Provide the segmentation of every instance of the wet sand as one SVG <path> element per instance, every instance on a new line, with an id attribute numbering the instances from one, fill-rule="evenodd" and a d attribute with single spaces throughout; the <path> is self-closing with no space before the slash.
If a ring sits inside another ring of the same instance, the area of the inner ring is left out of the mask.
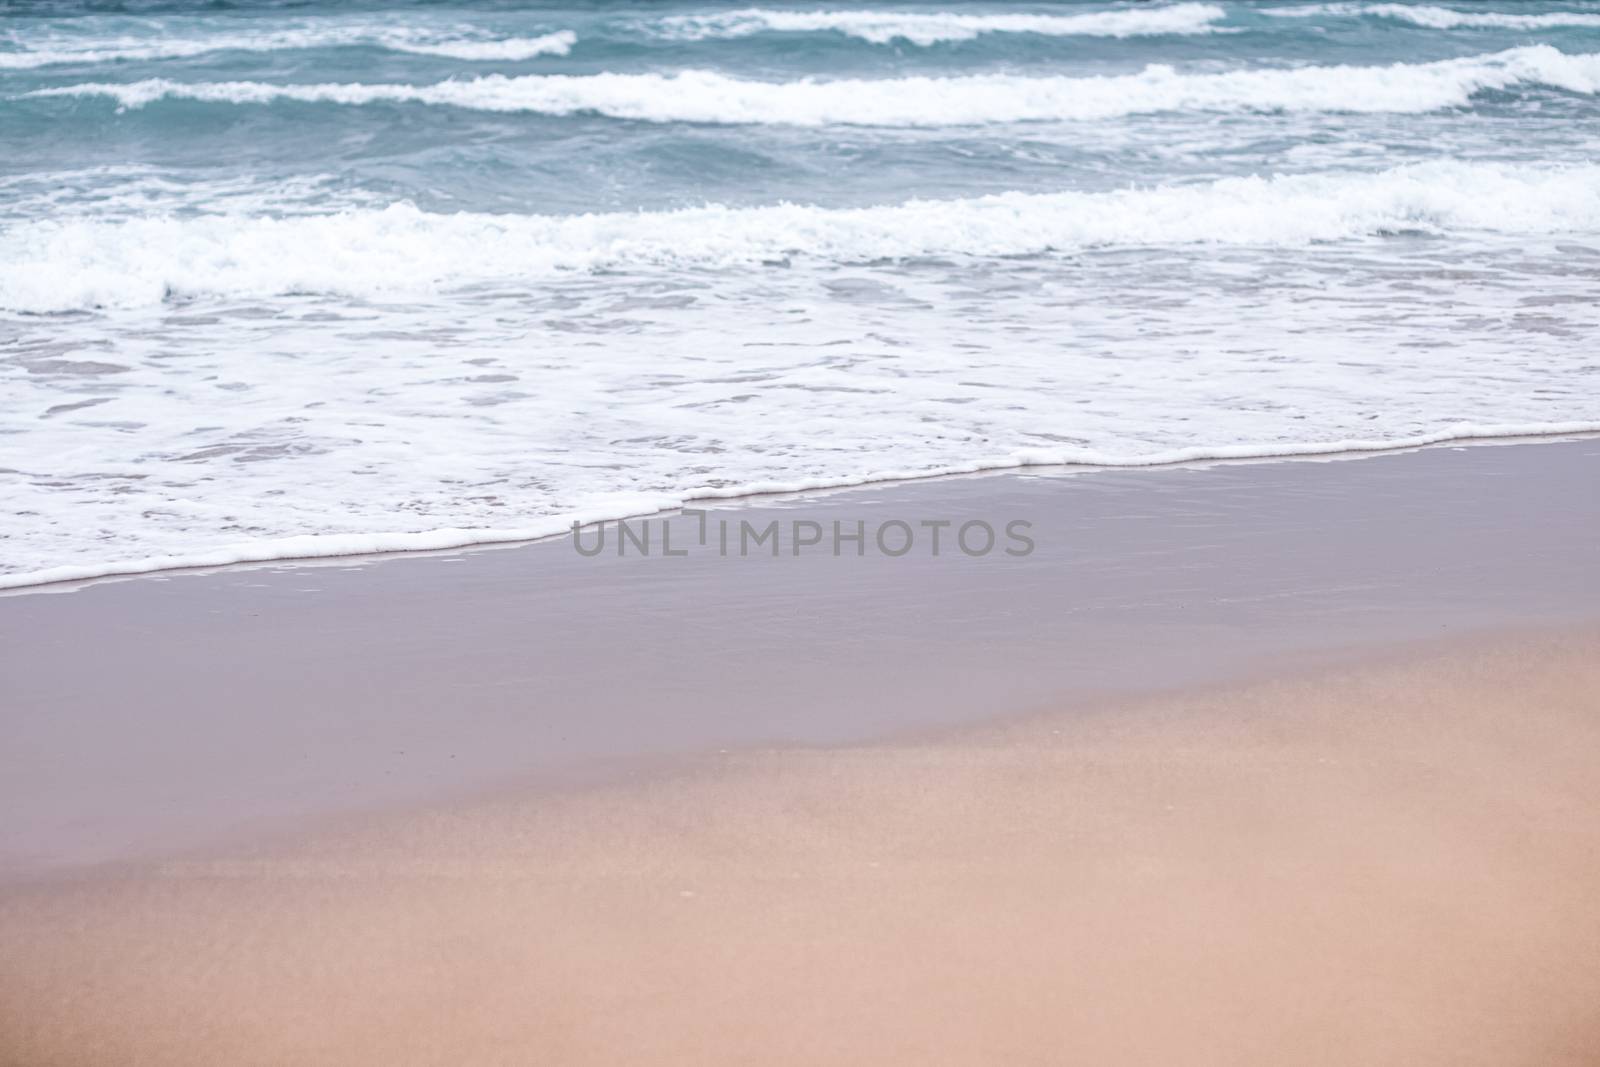
<path id="1" fill-rule="evenodd" d="M 0 599 L 6 701 L 0 720 L 0 1065 L 775 1064 L 1566 1065 L 1600 1061 L 1600 468 L 1600 442 L 1435 449 L 1359 460 L 979 477 L 724 505 L 714 514 L 753 521 L 1030 520 L 1037 550 L 1026 556 L 580 556 L 569 541 L 453 555 L 150 578 Z"/>
<path id="2" fill-rule="evenodd" d="M 815 1064 L 1469 1065 L 1562 1067 L 1600 1058 L 1600 630 L 1590 626 L 1392 649 L 1380 661 L 1120 702 L 907 741 L 824 748 L 789 747 L 702 758 L 670 775 L 554 794 L 530 792 L 356 822 L 344 828 L 0 893 L 0 1063 L 46 1065 Z"/>
<path id="3" fill-rule="evenodd" d="M 429 557 L 231 570 L 96 584 L 78 591 L 0 596 L 0 882 L 15 882 L 302 828 L 340 814 L 436 806 L 497 790 L 619 780 L 706 751 L 783 744 L 840 745 L 1221 682 L 1258 673 L 1345 662 L 1406 641 L 1595 618 L 1600 589 L 1600 441 L 1450 447 L 1362 458 L 1140 470 L 1016 472 L 714 505 L 713 519 L 818 523 L 1029 520 L 1037 550 L 1023 558 L 950 552 L 892 557 L 815 552 L 728 558 L 701 549 L 685 557 L 579 556 L 570 540 Z"/>

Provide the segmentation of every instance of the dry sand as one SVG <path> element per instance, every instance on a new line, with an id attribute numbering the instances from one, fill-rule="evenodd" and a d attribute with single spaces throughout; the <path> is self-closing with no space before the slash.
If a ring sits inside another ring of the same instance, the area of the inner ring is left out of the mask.
<path id="1" fill-rule="evenodd" d="M 0 901 L 0 1062 L 19 1065 L 722 1064 L 1489 1065 L 1600 1063 L 1600 632 L 1569 630 L 1412 651 L 1383 663 L 1054 715 L 921 741 L 727 754 L 646 783 L 498 799 L 371 821 L 312 836 L 8 891 Z"/>

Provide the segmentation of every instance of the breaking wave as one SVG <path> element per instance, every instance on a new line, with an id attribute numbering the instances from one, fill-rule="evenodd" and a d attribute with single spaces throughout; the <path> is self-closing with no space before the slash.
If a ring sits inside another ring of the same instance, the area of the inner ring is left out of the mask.
<path id="1" fill-rule="evenodd" d="M 0 53 L 0 69 L 32 69 L 56 65 L 188 58 L 220 52 L 268 52 L 332 47 L 375 47 L 393 51 L 479 61 L 517 61 L 544 55 L 565 56 L 576 42 L 576 34 L 567 30 L 538 36 L 496 39 L 467 35 L 445 35 L 390 29 L 342 25 L 334 27 L 305 27 L 262 33 L 149 38 L 127 36 L 74 41 L 62 40 L 40 47 Z"/>
<path id="2" fill-rule="evenodd" d="M 1278 17 L 1367 16 L 1394 19 L 1433 29 L 1478 28 L 1535 29 L 1600 27 L 1600 14 L 1579 12 L 1514 13 L 1485 11 L 1463 11 L 1431 5 L 1339 2 L 1293 7 L 1266 9 L 1264 13 Z"/>
<path id="3" fill-rule="evenodd" d="M 152 79 L 123 83 L 86 83 L 35 90 L 28 97 L 107 97 L 123 108 L 140 108 L 170 99 L 244 105 L 291 101 L 357 106 L 384 103 L 415 103 L 502 112 L 530 112 L 559 116 L 582 113 L 653 122 L 934 127 L 1011 122 L 1096 119 L 1168 111 L 1232 111 L 1421 112 L 1466 105 L 1476 93 L 1533 84 L 1588 95 L 1600 90 L 1600 54 L 1569 54 L 1541 45 L 1431 63 L 1238 70 L 1218 73 L 1186 73 L 1158 64 L 1131 75 L 1080 77 L 997 75 L 773 82 L 738 79 L 710 71 L 692 70 L 674 74 L 496 75 L 424 85 L 344 83 L 284 85 L 250 81 L 194 82 Z"/>
<path id="4" fill-rule="evenodd" d="M 1131 189 L 1107 193 L 1006 194 L 959 200 L 914 200 L 900 205 L 839 209 L 791 204 L 746 208 L 712 206 L 677 211 L 556 216 L 427 213 L 407 204 L 321 215 L 276 218 L 248 215 L 23 222 L 0 231 L 0 308 L 30 312 L 156 305 L 170 298 L 321 293 L 360 297 L 430 293 L 480 284 L 532 279 L 558 272 L 668 266 L 713 269 L 795 260 L 850 262 L 940 256 L 1017 256 L 1098 248 L 1214 244 L 1289 246 L 1398 233 L 1538 234 L 1600 232 L 1600 165 L 1560 168 L 1441 162 L 1400 167 L 1380 172 L 1232 178 L 1205 184 Z"/>
<path id="5" fill-rule="evenodd" d="M 1062 15 L 1025 13 L 983 14 L 865 10 L 804 11 L 752 8 L 715 13 L 671 16 L 658 23 L 666 35 L 683 39 L 736 38 L 767 32 L 836 32 L 880 45 L 902 40 L 918 46 L 969 40 L 987 33 L 1017 33 L 1056 36 L 1086 36 L 1121 37 L 1206 33 L 1227 13 L 1222 7 L 1207 3 L 1179 3 L 1145 10 L 1114 10 Z"/>

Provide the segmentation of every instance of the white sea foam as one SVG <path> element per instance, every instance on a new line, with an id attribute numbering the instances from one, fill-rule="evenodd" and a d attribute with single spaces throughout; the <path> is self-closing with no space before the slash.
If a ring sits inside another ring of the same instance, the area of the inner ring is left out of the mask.
<path id="1" fill-rule="evenodd" d="M 1450 217 L 1495 228 L 1439 240 L 1355 241 L 1304 247 L 1171 246 L 1060 258 L 821 261 L 710 274 L 672 269 L 522 278 L 498 270 L 535 231 L 472 229 L 437 244 L 443 271 L 477 270 L 488 285 L 418 298 L 250 297 L 236 287 L 274 286 L 326 253 L 295 218 L 282 230 L 257 230 L 227 250 L 264 273 L 252 278 L 221 261 L 184 265 L 181 250 L 130 253 L 111 268 L 190 271 L 222 269 L 222 298 L 89 314 L 4 317 L 0 468 L 0 585 L 191 564 L 459 545 L 556 533 L 572 520 L 639 514 L 696 497 L 855 483 L 887 477 L 1059 461 L 1132 465 L 1184 459 L 1328 452 L 1409 445 L 1450 437 L 1595 429 L 1594 206 L 1528 174 L 1520 187 L 1472 169 L 1415 173 L 1414 193 L 1382 193 L 1403 219 Z M 343 234 L 333 254 L 377 291 L 385 269 L 414 273 L 434 243 L 395 244 L 370 231 Z M 633 216 L 650 242 L 785 216 L 691 213 L 673 230 Z M 992 224 L 957 208 L 928 242 L 961 245 Z M 824 243 L 861 238 L 844 219 L 804 212 L 792 217 Z M 917 213 L 869 220 L 869 235 L 923 223 Z M 623 217 L 608 217 L 592 235 L 624 241 Z M 1455 182 L 1457 206 L 1442 205 L 1425 189 Z M 1113 215 L 1119 201 L 1085 198 L 1086 214 Z M 101 257 L 90 238 L 60 253 Z M 1237 220 L 1255 193 L 1241 184 Z M 471 266 L 473 240 L 489 262 Z M 299 262 L 276 275 L 278 256 Z"/>
<path id="2" fill-rule="evenodd" d="M 1424 4 L 1337 2 L 1290 7 L 1263 9 L 1263 13 L 1280 17 L 1369 16 L 1399 20 L 1434 29 L 1477 28 L 1536 29 L 1600 27 L 1600 13 L 1567 11 L 1557 12 L 1525 13 L 1486 11 L 1465 11 Z"/>
<path id="3" fill-rule="evenodd" d="M 712 501 L 1042 466 L 1137 468 L 1212 461 L 1294 458 L 1399 451 L 1452 442 L 1600 434 L 1600 421 L 1491 425 L 1456 423 L 1432 432 L 1392 438 L 1364 438 L 1260 444 L 1204 444 L 1132 456 L 1083 448 L 1024 449 L 942 467 L 886 468 L 863 474 L 795 480 L 765 480 L 730 486 L 702 486 L 658 494 L 615 493 L 604 504 L 545 517 L 527 525 L 327 534 L 301 534 L 195 547 L 181 553 L 53 566 L 32 571 L 0 572 L 0 591 L 177 570 L 203 570 L 239 564 L 436 551 L 531 541 L 562 535 L 576 527 L 653 515 Z"/>
<path id="4" fill-rule="evenodd" d="M 398 51 L 478 61 L 519 61 L 544 55 L 561 56 L 568 54 L 578 38 L 573 31 L 558 31 L 549 34 L 528 38 L 515 37 L 503 39 L 409 40 L 393 38 L 380 41 L 385 47 Z"/>
<path id="5" fill-rule="evenodd" d="M 288 176 L 269 183 L 244 175 L 196 179 L 180 170 L 141 164 L 113 164 L 67 170 L 40 170 L 0 176 L 0 231 L 8 220 L 30 221 L 45 218 L 93 217 L 102 222 L 159 215 L 188 213 L 200 208 L 211 214 L 292 216 L 322 214 L 355 208 L 381 208 L 393 200 L 354 186 L 345 175 L 311 174 Z"/>
<path id="6" fill-rule="evenodd" d="M 363 46 L 473 61 L 517 61 L 544 55 L 565 56 L 576 42 L 576 34 L 567 30 L 531 37 L 494 38 L 474 33 L 446 33 L 367 25 L 334 24 L 325 26 L 303 25 L 288 29 L 248 33 L 206 33 L 191 37 L 173 36 L 150 37 L 126 35 L 79 38 L 62 37 L 25 39 L 23 49 L 0 52 L 0 69 L 31 69 L 57 65 L 188 58 L 229 51 L 258 53 L 319 48 Z"/>
<path id="7" fill-rule="evenodd" d="M 1092 11 L 1074 14 L 921 12 L 882 10 L 832 10 L 812 11 L 752 8 L 663 18 L 657 25 L 665 35 L 685 39 L 734 38 L 769 32 L 837 32 L 881 45 L 901 40 L 920 46 L 967 40 L 993 33 L 1075 36 L 1123 37 L 1206 33 L 1227 14 L 1223 8 L 1215 4 L 1187 2 L 1141 9 Z"/>
<path id="8" fill-rule="evenodd" d="M 1532 85 L 1591 95 L 1600 89 L 1600 54 L 1567 54 L 1543 45 L 1438 62 L 1371 67 L 1339 66 L 1182 73 L 1169 66 L 1151 66 L 1133 75 L 1081 77 L 990 75 L 937 78 L 772 82 L 745 80 L 703 70 L 658 74 L 489 76 L 424 85 L 345 83 L 284 85 L 260 82 L 186 82 L 152 79 L 123 83 L 85 83 L 34 90 L 28 97 L 108 97 L 124 108 L 140 108 L 168 98 L 251 105 L 290 101 L 344 104 L 417 103 L 484 110 L 562 115 L 590 113 L 644 121 L 814 125 L 834 124 L 933 127 L 1032 121 L 1101 119 L 1139 113 L 1189 110 L 1236 111 L 1421 112 L 1466 105 L 1477 92 Z"/>
<path id="9" fill-rule="evenodd" d="M 475 284 L 536 279 L 560 272 L 651 267 L 728 268 L 798 258 L 848 263 L 936 256 L 1016 256 L 1111 246 L 1136 247 L 1195 244 L 1291 246 L 1401 232 L 1523 234 L 1600 233 L 1600 165 L 1560 168 L 1439 162 L 1370 173 L 1338 173 L 1221 180 L 1207 184 L 1130 189 L 1108 193 L 1006 194 L 843 210 L 791 204 L 749 208 L 709 207 L 665 212 L 551 216 L 426 213 L 406 204 L 325 215 L 228 215 L 24 221 L 0 227 L 0 308 L 35 312 L 156 305 L 172 297 L 323 293 L 362 297 L 427 294 Z"/>

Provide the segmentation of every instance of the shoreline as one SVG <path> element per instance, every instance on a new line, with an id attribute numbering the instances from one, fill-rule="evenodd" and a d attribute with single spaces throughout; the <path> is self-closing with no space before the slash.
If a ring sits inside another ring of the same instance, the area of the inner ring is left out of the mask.
<path id="1" fill-rule="evenodd" d="M 1147 1062 L 1578 1067 L 1600 1046 L 1600 921 L 1590 904 L 1600 887 L 1600 830 L 1587 815 L 1600 800 L 1600 626 L 1390 647 L 1375 658 L 1003 723 L 874 744 L 736 752 L 681 773 L 554 795 L 515 791 L 112 870 L 62 883 L 0 890 L 0 1050 L 31 1064 L 426 1064 L 504 1061 L 512 1049 L 568 1064 L 1016 1062 Z"/>
<path id="2" fill-rule="evenodd" d="M 1027 558 L 969 557 L 583 558 L 562 542 L 344 566 L 285 567 L 97 584 L 69 596 L 24 596 L 0 602 L 11 705 L 0 750 L 0 803 L 20 815 L 0 830 L 0 883 L 30 880 L 368 813 L 419 808 L 517 783 L 540 787 L 627 779 L 682 758 L 723 749 L 851 744 L 1134 695 L 1211 685 L 1436 637 L 1586 623 L 1600 601 L 1599 441 L 1434 449 L 1334 463 L 1274 463 L 1087 473 L 1019 472 L 742 503 L 727 514 L 764 521 L 1030 518 L 1040 548 Z"/>
<path id="3" fill-rule="evenodd" d="M 20 0 L 0 7 L 0 77 L 12 163 L 0 168 L 0 442 L 0 936 L 0 1067 L 1600 1067 L 1600 0 L 1524 3 L 1082 0 L 1005 7 L 390 2 Z"/>
<path id="4" fill-rule="evenodd" d="M 428 531 L 286 536 L 258 543 L 281 546 L 267 553 L 247 545 L 218 547 L 190 559 L 158 557 L 99 565 L 63 566 L 18 574 L 0 574 L 0 598 L 31 593 L 67 592 L 103 582 L 191 574 L 208 574 L 229 568 L 333 562 L 368 563 L 441 552 L 519 547 L 564 537 L 571 529 L 668 515 L 698 503 L 753 504 L 770 497 L 904 485 L 928 481 L 1033 470 L 1057 474 L 1078 474 L 1117 470 L 1154 470 L 1238 462 L 1291 462 L 1403 454 L 1420 449 L 1466 445 L 1504 445 L 1600 438 L 1600 421 L 1521 426 L 1461 427 L 1392 440 L 1316 442 L 1291 447 L 1247 445 L 1197 446 L 1121 460 L 1087 451 L 1081 459 L 1044 459 L 1047 449 L 1023 449 L 1007 458 L 917 472 L 887 472 L 795 483 L 766 483 L 722 489 L 705 487 L 664 495 L 661 501 L 640 510 L 621 509 L 598 516 L 591 512 L 564 513 L 537 527 L 499 531 L 444 528 Z M 361 542 L 391 544 L 397 547 L 356 548 Z"/>

